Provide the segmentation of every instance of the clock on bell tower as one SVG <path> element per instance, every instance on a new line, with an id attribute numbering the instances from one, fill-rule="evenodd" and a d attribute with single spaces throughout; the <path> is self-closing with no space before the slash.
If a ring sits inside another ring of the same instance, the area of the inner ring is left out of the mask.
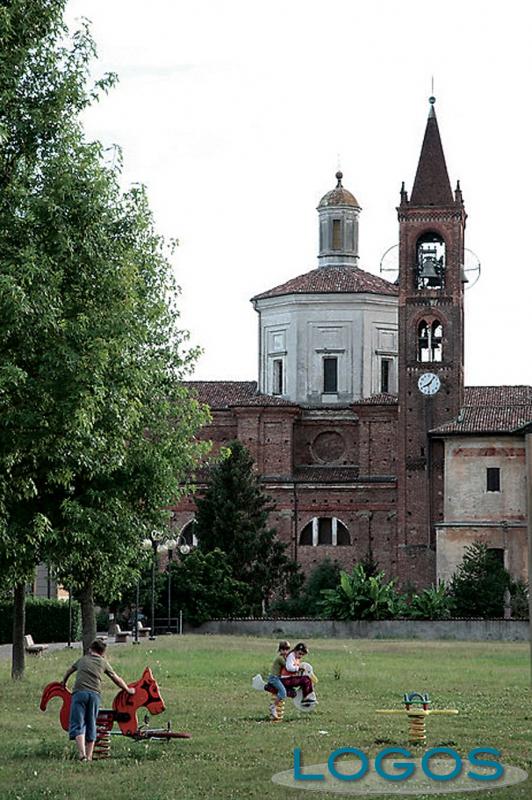
<path id="1" fill-rule="evenodd" d="M 464 234 L 466 218 L 459 182 L 453 196 L 449 179 L 434 107 L 435 98 L 431 97 L 429 114 L 412 193 L 409 199 L 403 183 L 398 211 L 399 227 L 399 381 L 398 560 L 405 579 L 415 584 L 429 584 L 435 580 L 435 544 L 433 527 L 441 512 L 441 494 L 443 487 L 443 460 L 441 446 L 429 438 L 429 431 L 457 416 L 463 401 L 464 333 Z"/>

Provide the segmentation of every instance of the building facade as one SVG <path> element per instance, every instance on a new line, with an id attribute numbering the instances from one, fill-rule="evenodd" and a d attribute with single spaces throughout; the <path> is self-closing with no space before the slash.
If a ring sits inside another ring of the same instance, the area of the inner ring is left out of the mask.
<path id="1" fill-rule="evenodd" d="M 515 577 L 527 577 L 527 447 L 532 447 L 532 387 L 464 387 L 464 250 L 466 214 L 459 182 L 452 191 L 432 100 L 411 196 L 402 186 L 399 207 L 399 273 L 394 284 L 359 268 L 358 233 L 361 207 L 336 174 L 337 185 L 317 205 L 320 240 L 317 268 L 252 297 L 259 324 L 259 381 L 190 381 L 189 388 L 212 409 L 212 422 L 202 432 L 216 449 L 237 437 L 252 453 L 265 490 L 275 502 L 270 521 L 295 558 L 307 571 L 327 556 L 347 567 L 371 554 L 388 575 L 421 587 L 452 576 L 468 543 L 485 540 Z M 187 498 L 174 508 L 175 527 L 193 544 L 195 498 Z"/>

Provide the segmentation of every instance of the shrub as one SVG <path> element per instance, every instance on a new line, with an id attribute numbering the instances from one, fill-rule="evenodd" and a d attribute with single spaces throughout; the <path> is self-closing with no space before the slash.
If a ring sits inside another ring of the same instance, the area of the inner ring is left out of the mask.
<path id="1" fill-rule="evenodd" d="M 322 590 L 321 612 L 325 618 L 349 620 L 374 620 L 389 619 L 395 616 L 401 605 L 401 599 L 395 588 L 394 581 L 384 582 L 384 571 L 368 577 L 363 564 L 357 564 L 353 569 L 351 575 L 341 570 L 339 585 L 334 589 Z"/>
<path id="2" fill-rule="evenodd" d="M 529 587 L 527 583 L 521 580 L 516 580 L 511 583 L 510 587 L 512 617 L 516 619 L 529 619 Z"/>
<path id="3" fill-rule="evenodd" d="M 448 588 L 444 582 L 440 582 L 437 587 L 432 586 L 423 590 L 419 593 L 415 592 L 408 598 L 404 597 L 404 604 L 402 611 L 404 616 L 414 619 L 423 619 L 438 620 L 450 618 L 452 609 L 454 604 Z"/>
<path id="4" fill-rule="evenodd" d="M 68 603 L 64 601 L 40 598 L 27 598 L 26 605 L 26 622 L 25 629 L 27 633 L 31 634 L 36 643 L 68 641 L 68 632 L 69 614 Z M 12 643 L 13 609 L 12 601 L 1 601 L 0 606 L 0 643 Z M 72 601 L 72 632 L 71 637 L 73 641 L 79 640 L 81 636 L 81 615 L 79 603 Z"/>
<path id="5" fill-rule="evenodd" d="M 297 596 L 276 601 L 271 607 L 271 612 L 273 616 L 296 617 L 313 617 L 321 615 L 322 593 L 323 589 L 333 589 L 338 585 L 340 574 L 339 565 L 327 558 L 313 569 L 308 575 L 300 592 Z"/>

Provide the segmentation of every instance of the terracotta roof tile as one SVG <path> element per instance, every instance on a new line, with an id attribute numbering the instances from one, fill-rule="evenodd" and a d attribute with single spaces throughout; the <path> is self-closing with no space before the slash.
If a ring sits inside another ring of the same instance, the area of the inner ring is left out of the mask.
<path id="1" fill-rule="evenodd" d="M 352 193 L 343 187 L 342 183 L 343 173 L 339 170 L 336 174 L 337 184 L 335 188 L 325 194 L 320 201 L 318 208 L 343 205 L 351 206 L 360 209 L 360 205 Z"/>
<path id="2" fill-rule="evenodd" d="M 433 430 L 432 433 L 445 434 L 472 433 L 513 433 L 532 423 L 532 386 L 476 386 L 465 388 L 464 406 L 457 418 Z"/>
<path id="3" fill-rule="evenodd" d="M 376 404 L 381 405 L 396 405 L 398 402 L 398 396 L 394 394 L 388 393 L 379 393 L 363 399 L 356 402 L 359 404 L 372 405 Z"/>
<path id="4" fill-rule="evenodd" d="M 255 296 L 251 300 L 257 300 L 291 294 L 357 293 L 380 294 L 394 296 L 398 294 L 398 287 L 384 279 L 356 267 L 348 266 L 340 267 L 320 267 L 290 280 L 285 283 Z"/>
<path id="5" fill-rule="evenodd" d="M 238 406 L 293 406 L 294 404 L 278 396 L 258 394 L 256 381 L 185 381 L 184 385 L 195 393 L 199 400 L 212 408 L 220 409 Z"/>

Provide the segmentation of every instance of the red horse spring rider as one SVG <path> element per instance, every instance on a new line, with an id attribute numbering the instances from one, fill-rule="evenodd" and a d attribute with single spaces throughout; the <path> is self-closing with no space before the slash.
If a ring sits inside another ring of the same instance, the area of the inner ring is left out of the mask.
<path id="1" fill-rule="evenodd" d="M 158 685 L 150 669 L 147 667 L 139 680 L 128 685 L 135 689 L 135 694 L 131 695 L 122 690 L 117 693 L 113 701 L 112 709 L 100 709 L 97 719 L 97 736 L 94 752 L 94 758 L 107 758 L 110 754 L 110 734 L 129 736 L 135 741 L 143 741 L 149 739 L 169 740 L 175 738 L 192 738 L 189 733 L 171 731 L 170 721 L 165 728 L 156 729 L 146 727 L 148 719 L 146 715 L 144 725 L 139 726 L 137 718 L 137 710 L 144 706 L 153 716 L 165 711 L 165 704 L 161 696 Z M 39 708 L 44 712 L 50 700 L 55 697 L 60 697 L 63 701 L 60 711 L 60 722 L 63 729 L 68 732 L 72 693 L 60 682 L 52 682 L 44 687 Z M 116 721 L 120 731 L 111 731 Z"/>

